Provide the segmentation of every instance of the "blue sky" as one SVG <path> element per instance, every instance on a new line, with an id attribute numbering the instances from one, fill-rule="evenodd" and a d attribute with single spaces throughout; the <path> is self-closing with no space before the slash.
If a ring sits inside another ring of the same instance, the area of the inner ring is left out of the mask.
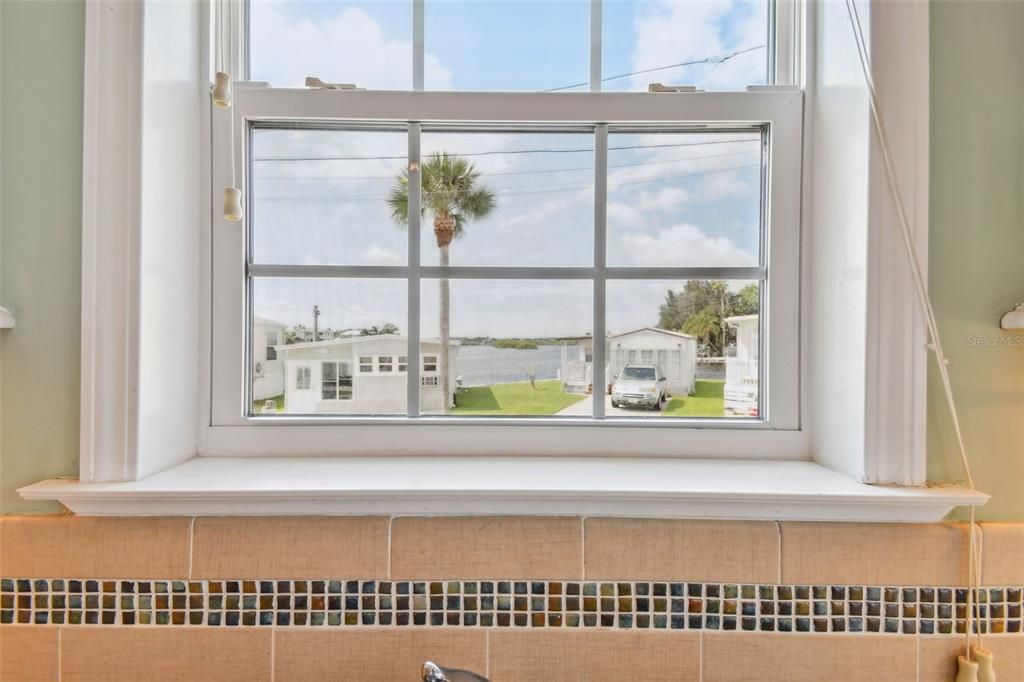
<path id="1" fill-rule="evenodd" d="M 610 265 L 754 265 L 758 250 L 759 148 L 756 134 L 704 135 L 622 133 L 611 136 L 608 220 Z M 257 261 L 283 263 L 402 264 L 406 248 L 406 233 L 390 219 L 384 199 L 403 160 L 406 145 L 402 133 L 351 131 L 257 131 L 254 140 L 254 242 Z M 588 265 L 592 262 L 593 154 L 589 135 L 427 132 L 423 135 L 423 150 L 468 153 L 497 199 L 497 209 L 452 246 L 452 263 L 459 265 Z M 430 89 L 551 89 L 587 80 L 589 3 L 572 0 L 552 2 L 436 2 L 426 1 L 426 83 Z M 310 2 L 268 3 L 253 1 L 252 77 L 282 86 L 298 85 L 306 74 L 372 88 L 408 88 L 411 83 L 411 2 Z M 764 42 L 764 2 L 643 2 L 604 0 L 604 76 L 730 53 Z M 590 331 L 591 292 L 579 282 L 508 283 L 464 282 L 453 289 L 453 333 L 457 335 L 526 336 L 579 335 Z M 311 323 L 309 309 L 317 302 L 324 326 L 357 327 L 393 321 L 405 330 L 405 285 L 380 281 L 274 280 L 256 285 L 256 313 L 288 324 Z M 703 65 L 608 81 L 606 89 L 644 90 L 650 80 L 727 89 L 764 81 L 764 50 L 757 50 L 718 66 Z M 655 323 L 668 282 L 623 282 L 609 285 L 609 330 L 619 331 Z M 423 282 L 423 333 L 436 331 L 436 286 Z M 423 263 L 438 262 L 428 219 L 422 235 Z M 342 156 L 348 160 L 301 162 L 265 160 L 299 156 Z"/>

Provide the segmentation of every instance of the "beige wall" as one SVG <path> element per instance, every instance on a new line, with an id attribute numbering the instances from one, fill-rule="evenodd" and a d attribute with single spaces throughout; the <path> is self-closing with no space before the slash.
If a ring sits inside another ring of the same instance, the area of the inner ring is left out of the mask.
<path id="1" fill-rule="evenodd" d="M 977 485 L 994 496 L 980 518 L 1024 519 L 1024 347 L 972 348 L 967 337 L 996 335 L 999 314 L 1024 296 L 1024 202 L 1024 81 L 1018 76 L 1024 53 L 1018 30 L 1024 23 L 1024 2 L 939 2 L 932 9 L 932 200 L 931 277 L 936 306 L 953 366 L 953 380 L 960 394 L 966 434 L 974 456 Z M 81 117 L 84 2 L 29 2 L 4 0 L 0 5 L 2 32 L 2 199 L 0 299 L 18 314 L 18 328 L 2 333 L 2 410 L 0 414 L 0 513 L 47 511 L 55 507 L 21 501 L 14 488 L 48 476 L 76 474 L 78 437 Z M 930 395 L 930 475 L 936 480 L 961 478 L 939 393 Z"/>

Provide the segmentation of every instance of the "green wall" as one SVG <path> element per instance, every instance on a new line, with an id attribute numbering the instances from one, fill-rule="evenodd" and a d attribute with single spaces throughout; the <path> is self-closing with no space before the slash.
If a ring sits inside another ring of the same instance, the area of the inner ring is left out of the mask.
<path id="1" fill-rule="evenodd" d="M 979 515 L 987 519 L 1024 520 L 1024 330 L 1004 333 L 998 328 L 1000 315 L 1024 299 L 1024 39 L 1024 1 L 1008 0 L 1000 2 L 937 2 L 931 8 L 931 99 L 930 286 L 958 402 L 976 486 L 993 497 Z M 933 368 L 929 386 L 929 477 L 936 480 L 963 479 L 962 469 L 937 375 Z"/>
<path id="2" fill-rule="evenodd" d="M 1024 2 L 939 2 L 932 6 L 931 284 L 960 402 L 978 487 L 994 495 L 981 518 L 1024 520 L 1024 347 L 971 345 L 971 337 L 999 337 L 998 317 L 1024 295 L 1024 81 L 1019 71 L 1024 62 L 1024 44 L 1019 35 L 1024 22 Z M 84 2 L 0 1 L 2 64 L 0 131 L 2 186 L 0 240 L 0 299 L 19 315 L 15 332 L 1 332 L 0 379 L 0 513 L 53 510 L 52 506 L 26 504 L 13 490 L 21 485 L 50 476 L 76 474 L 78 436 L 82 66 Z M 929 475 L 936 480 L 962 479 L 942 400 L 933 376 L 929 406 Z M 1024 332 L 1001 336 L 1024 338 Z"/>
<path id="3" fill-rule="evenodd" d="M 2 197 L 0 207 L 0 300 L 17 314 L 17 327 L 0 333 L 2 356 L 0 365 L 0 512 L 53 511 L 57 505 L 27 503 L 14 492 L 16 488 L 46 477 L 76 474 L 78 454 L 81 238 L 82 83 L 85 3 L 48 0 L 20 1 L 0 0 L 0 90 L 0 162 L 2 166 Z"/>

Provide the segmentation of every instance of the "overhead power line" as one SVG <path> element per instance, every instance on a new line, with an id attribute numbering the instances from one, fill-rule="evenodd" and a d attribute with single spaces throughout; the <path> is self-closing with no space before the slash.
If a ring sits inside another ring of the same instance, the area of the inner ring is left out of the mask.
<path id="1" fill-rule="evenodd" d="M 382 202 L 387 200 L 386 196 L 369 197 L 364 195 L 341 196 L 330 194 L 305 194 L 301 195 L 273 195 L 257 196 L 256 201 L 292 201 L 322 199 L 355 203 Z M 614 182 L 609 181 L 608 185 L 609 189 L 627 185 L 643 184 L 692 177 L 757 168 L 757 163 L 748 165 L 706 170 L 688 173 Z M 529 189 L 494 192 L 496 196 L 500 197 L 558 193 L 592 189 L 594 185 L 576 185 L 564 186 L 549 186 L 543 189 L 533 190 Z M 422 196 L 430 196 L 430 192 L 424 192 Z"/>
<path id="2" fill-rule="evenodd" d="M 262 181 L 279 180 L 312 181 L 343 181 L 394 180 L 395 174 L 389 175 L 365 176 L 361 175 L 351 176 L 309 176 L 293 175 L 255 176 L 254 180 Z M 634 167 L 686 163 L 708 159 L 749 155 L 760 153 L 760 149 L 690 157 L 679 159 L 613 164 L 608 164 L 608 168 Z M 562 172 L 593 171 L 594 165 L 576 167 L 532 170 L 493 172 L 488 171 L 481 174 L 487 178 L 506 176 L 547 174 Z"/>
<path id="3" fill-rule="evenodd" d="M 407 160 L 409 155 L 364 156 L 267 157 L 255 157 L 253 161 L 285 162 L 300 161 L 352 161 L 375 160 Z M 459 156 L 463 157 L 476 156 L 530 154 L 549 154 L 594 152 L 593 146 L 583 148 L 553 149 L 495 150 L 472 152 L 445 152 L 452 156 Z M 689 147 L 759 141 L 759 138 L 752 137 L 729 140 L 714 140 L 698 142 L 646 145 L 608 146 L 609 151 L 644 149 L 669 148 Z"/>
<path id="4" fill-rule="evenodd" d="M 601 82 L 607 82 L 632 76 L 690 66 L 705 64 L 713 64 L 717 66 L 727 62 L 732 59 L 741 55 L 765 48 L 765 44 L 741 49 L 727 54 L 713 57 L 708 57 L 686 61 L 668 65 L 653 67 L 636 71 L 618 74 L 602 78 Z M 544 92 L 554 92 L 568 90 L 589 85 L 589 81 L 548 89 Z"/>

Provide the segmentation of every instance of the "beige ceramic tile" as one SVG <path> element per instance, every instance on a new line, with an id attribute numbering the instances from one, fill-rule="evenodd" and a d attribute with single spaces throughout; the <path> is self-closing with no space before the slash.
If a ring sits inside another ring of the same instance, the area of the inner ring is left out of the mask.
<path id="1" fill-rule="evenodd" d="M 130 627 L 63 627 L 61 634 L 61 682 L 131 682 L 181 680 L 211 682 L 265 682 L 271 680 L 271 629 L 240 628 L 236 629 L 134 626 Z"/>
<path id="2" fill-rule="evenodd" d="M 760 633 L 709 633 L 704 634 L 703 653 L 703 682 L 912 682 L 916 679 L 917 641 L 915 637 L 890 635 L 794 634 Z"/>
<path id="3" fill-rule="evenodd" d="M 0 680 L 15 682 L 58 682 L 58 631 L 57 627 L 37 626 L 0 626 Z"/>
<path id="4" fill-rule="evenodd" d="M 535 682 L 539 681 L 578 682 L 617 682 L 621 680 L 652 682 L 685 682 L 699 680 L 700 658 L 700 633 L 613 631 L 591 630 L 499 630 L 491 631 L 489 672 L 492 682 Z"/>
<path id="5" fill-rule="evenodd" d="M 354 578 L 379 578 L 387 575 L 387 517 L 212 517 L 195 519 L 192 573 L 193 579 L 214 578 L 256 578 L 305 579 L 335 577 Z"/>
<path id="6" fill-rule="evenodd" d="M 427 579 L 450 578 L 473 579 L 491 578 L 582 579 L 582 519 L 554 517 L 408 517 L 394 519 L 392 527 L 392 578 L 397 579 Z"/>
<path id="7" fill-rule="evenodd" d="M 636 579 L 750 582 L 775 583 L 779 575 L 779 542 L 777 524 L 770 522 L 695 521 L 640 519 L 587 518 L 585 524 L 586 579 L 599 580 L 632 580 Z"/>
<path id="8" fill-rule="evenodd" d="M 1024 523 L 981 523 L 983 539 L 982 546 L 982 563 L 981 576 L 984 585 L 1024 585 Z"/>
<path id="9" fill-rule="evenodd" d="M 892 585 L 922 585 L 945 586 L 967 584 L 967 544 L 968 526 L 959 524 L 888 524 L 785 522 L 781 524 L 782 540 L 782 583 L 793 583 Z"/>
<path id="10" fill-rule="evenodd" d="M 964 641 L 963 637 L 937 636 L 922 636 L 920 643 L 920 673 L 919 682 L 953 682 L 957 672 L 957 656 L 964 653 Z M 984 646 L 994 653 L 994 667 L 997 679 L 1001 682 L 1024 681 L 1024 638 L 1019 635 L 992 635 L 984 637 Z"/>
<path id="11" fill-rule="evenodd" d="M 0 517 L 0 574 L 11 577 L 140 578 L 188 578 L 189 517 L 112 518 L 82 517 L 67 515 Z"/>
<path id="12" fill-rule="evenodd" d="M 413 682 L 421 679 L 420 672 L 423 663 L 428 660 L 445 666 L 469 670 L 483 674 L 486 669 L 486 633 L 483 629 L 462 630 L 453 628 L 415 629 L 364 628 L 347 630 L 315 630 L 281 628 L 276 632 L 274 682 L 306 682 L 312 680 L 346 680 L 374 682 Z"/>

